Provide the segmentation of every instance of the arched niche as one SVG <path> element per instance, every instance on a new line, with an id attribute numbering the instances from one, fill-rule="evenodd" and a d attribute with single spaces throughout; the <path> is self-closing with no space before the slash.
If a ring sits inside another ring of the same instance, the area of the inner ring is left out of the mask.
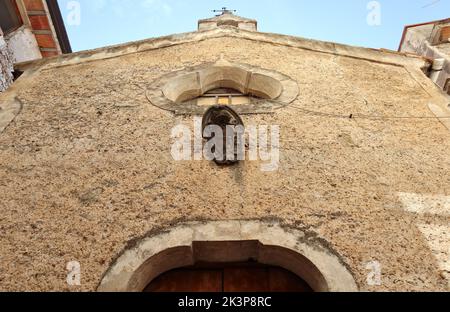
<path id="1" fill-rule="evenodd" d="M 230 263 L 252 260 L 262 264 L 280 267 L 290 271 L 304 280 L 314 291 L 323 292 L 357 291 L 358 289 L 353 276 L 335 254 L 319 243 L 312 245 L 306 242 L 304 233 L 298 230 L 286 229 L 278 224 L 253 221 L 220 221 L 214 222 L 185 224 L 173 228 L 169 231 L 142 239 L 133 247 L 125 251 L 115 262 L 104 276 L 98 290 L 103 291 L 113 291 L 138 292 L 143 291 L 157 276 L 174 269 L 191 266 L 198 262 Z"/>
<path id="2" fill-rule="evenodd" d="M 179 76 L 169 81 L 162 89 L 164 95 L 170 100 L 175 103 L 182 103 L 193 99 L 213 89 L 226 88 L 237 90 L 245 95 L 253 95 L 263 99 L 267 99 L 272 100 L 277 98 L 281 95 L 283 88 L 281 82 L 272 77 L 265 75 L 252 72 L 239 67 L 227 66 L 215 66 L 203 69 L 197 72 Z"/>
<path id="3" fill-rule="evenodd" d="M 298 85 L 294 80 L 280 73 L 247 65 L 229 63 L 223 59 L 213 64 L 204 65 L 171 73 L 162 77 L 154 83 L 152 87 L 147 90 L 147 98 L 154 106 L 183 115 L 201 115 L 206 111 L 207 107 L 198 106 L 196 99 L 209 91 L 222 88 L 236 90 L 243 94 L 259 99 L 246 105 L 232 106 L 239 114 L 269 113 L 288 105 L 296 99 L 299 93 Z"/>

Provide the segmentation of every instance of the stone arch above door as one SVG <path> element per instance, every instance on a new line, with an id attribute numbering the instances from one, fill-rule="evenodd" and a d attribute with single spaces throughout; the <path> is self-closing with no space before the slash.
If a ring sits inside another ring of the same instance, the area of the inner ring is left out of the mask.
<path id="1" fill-rule="evenodd" d="M 305 280 L 313 290 L 321 292 L 329 291 L 340 292 L 357 291 L 358 287 L 351 273 L 336 255 L 330 250 L 321 244 L 312 245 L 305 240 L 305 233 L 294 229 L 287 229 L 276 223 L 252 221 L 218 221 L 214 222 L 200 222 L 183 224 L 160 234 L 144 238 L 133 247 L 125 251 L 115 262 L 105 275 L 97 291 L 124 291 L 128 292 L 143 291 L 150 282 L 160 275 L 171 270 L 193 265 L 197 262 L 219 262 L 226 263 L 253 260 L 263 264 L 277 266 L 288 270 Z"/>

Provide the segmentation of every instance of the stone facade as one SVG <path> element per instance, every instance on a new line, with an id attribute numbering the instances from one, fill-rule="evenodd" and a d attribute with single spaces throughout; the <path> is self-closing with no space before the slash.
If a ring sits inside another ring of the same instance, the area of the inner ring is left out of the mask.
<path id="1" fill-rule="evenodd" d="M 69 55 L 22 65 L 24 73 L 11 89 L 0 95 L 0 243 L 1 247 L 0 290 L 43 290 L 95 291 L 124 258 L 135 250 L 143 250 L 136 259 L 144 262 L 161 244 L 139 249 L 141 243 L 158 241 L 166 233 L 181 233 L 174 239 L 189 242 L 193 226 L 204 229 L 206 238 L 222 237 L 211 223 L 254 224 L 296 233 L 284 245 L 308 256 L 322 250 L 349 272 L 349 284 L 362 291 L 448 291 L 450 194 L 450 115 L 448 100 L 424 73 L 432 65 L 424 58 L 279 35 L 253 32 L 230 25 L 222 25 L 209 30 L 165 37 Z M 171 155 L 171 129 L 180 124 L 192 128 L 196 112 L 178 115 L 153 105 L 148 96 L 157 81 L 178 71 L 205 67 L 221 60 L 284 75 L 298 85 L 298 96 L 286 105 L 268 113 L 242 115 L 246 125 L 280 125 L 280 169 L 272 172 L 260 171 L 261 161 L 244 161 L 235 166 L 221 167 L 210 161 L 175 161 Z M 67 263 L 74 261 L 81 264 L 81 286 L 67 285 Z M 259 239 L 261 243 L 278 244 L 264 231 L 250 236 L 227 232 L 224 239 Z M 368 282 L 370 263 L 380 263 L 381 283 Z M 188 232 L 176 232 L 180 227 Z"/>

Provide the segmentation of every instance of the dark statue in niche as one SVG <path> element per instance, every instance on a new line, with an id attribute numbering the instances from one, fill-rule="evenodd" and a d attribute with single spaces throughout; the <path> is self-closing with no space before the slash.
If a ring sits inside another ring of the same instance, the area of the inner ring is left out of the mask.
<path id="1" fill-rule="evenodd" d="M 211 152 L 215 155 L 214 161 L 219 165 L 231 165 L 235 164 L 240 160 L 238 143 L 243 141 L 239 137 L 240 133 L 242 135 L 244 131 L 244 123 L 238 113 L 228 106 L 222 105 L 216 105 L 209 108 L 203 116 L 202 125 L 202 133 L 203 139 L 208 140 L 217 139 L 218 134 L 213 131 L 205 131 L 208 127 L 215 126 L 221 129 L 223 144 L 216 144 Z M 222 145 L 222 151 L 218 151 L 216 147 Z"/>

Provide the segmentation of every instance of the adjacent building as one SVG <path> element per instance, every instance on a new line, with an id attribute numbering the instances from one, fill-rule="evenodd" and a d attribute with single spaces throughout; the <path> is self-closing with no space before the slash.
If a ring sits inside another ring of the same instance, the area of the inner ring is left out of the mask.
<path id="1" fill-rule="evenodd" d="M 58 5 L 57 0 L 0 0 L 0 91 L 4 90 L 11 84 L 14 79 L 14 75 L 12 72 L 13 64 L 35 60 L 59 55 L 72 52 L 65 28 Z"/>
<path id="2" fill-rule="evenodd" d="M 433 60 L 433 65 L 430 69 L 429 76 L 446 94 L 450 95 L 450 19 L 442 20 L 419 24 L 407 26 L 404 31 L 400 45 L 399 51 L 422 55 Z"/>

